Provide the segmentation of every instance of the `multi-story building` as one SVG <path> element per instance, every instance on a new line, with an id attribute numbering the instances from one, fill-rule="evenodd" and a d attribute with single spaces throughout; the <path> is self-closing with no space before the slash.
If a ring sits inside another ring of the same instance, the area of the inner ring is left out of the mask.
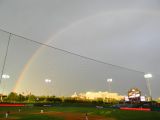
<path id="1" fill-rule="evenodd" d="M 74 98 L 85 99 L 92 100 L 103 99 L 101 100 L 111 99 L 120 100 L 124 99 L 124 96 L 119 95 L 118 93 L 104 92 L 98 91 L 100 92 L 91 92 L 81 93 L 77 94 L 76 92 L 70 97 Z"/>

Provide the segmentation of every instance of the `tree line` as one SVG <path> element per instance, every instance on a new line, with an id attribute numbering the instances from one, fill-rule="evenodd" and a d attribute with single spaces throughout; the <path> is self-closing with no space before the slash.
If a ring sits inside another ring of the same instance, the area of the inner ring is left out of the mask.
<path id="1" fill-rule="evenodd" d="M 31 93 L 27 95 L 20 94 L 14 93 L 16 92 L 11 92 L 11 93 L 4 97 L 3 96 L 3 101 L 0 102 L 13 103 L 79 103 L 86 104 L 84 103 L 89 104 L 89 103 L 96 104 L 111 103 L 115 103 L 119 102 L 117 101 L 113 99 L 112 99 L 105 101 L 103 99 L 99 99 L 93 100 L 83 99 L 68 97 L 64 97 L 48 96 L 38 96 L 31 94 Z"/>

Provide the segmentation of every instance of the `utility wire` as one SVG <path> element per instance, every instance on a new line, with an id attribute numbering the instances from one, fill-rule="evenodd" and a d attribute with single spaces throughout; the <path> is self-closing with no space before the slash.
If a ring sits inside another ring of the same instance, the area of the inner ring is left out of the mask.
<path id="1" fill-rule="evenodd" d="M 40 42 L 27 38 L 24 37 L 16 34 L 11 33 L 7 31 L 0 29 L 2 31 L 13 35 L 19 37 L 24 39 L 22 40 L 25 40 L 35 43 L 48 47 L 54 49 L 61 51 L 67 54 L 69 54 L 80 57 L 86 59 L 97 62 L 98 63 L 99 63 L 112 66 L 115 67 L 128 70 L 128 71 L 132 71 L 142 73 L 144 74 L 145 72 L 140 71 L 133 69 L 131 69 L 129 68 L 116 65 L 105 62 L 92 58 L 84 56 L 81 55 L 73 52 L 58 48 L 44 43 Z M 6 54 L 8 51 L 7 49 L 7 51 Z"/>

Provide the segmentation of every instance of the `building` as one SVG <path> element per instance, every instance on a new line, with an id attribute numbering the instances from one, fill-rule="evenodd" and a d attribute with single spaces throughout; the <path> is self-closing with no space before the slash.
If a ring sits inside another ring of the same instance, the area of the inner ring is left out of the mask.
<path id="1" fill-rule="evenodd" d="M 0 94 L 0 101 L 3 102 L 3 99 L 7 97 L 7 95 Z"/>
<path id="2" fill-rule="evenodd" d="M 93 100 L 102 99 L 104 101 L 108 99 L 111 99 L 120 100 L 124 99 L 124 96 L 119 95 L 118 93 L 104 92 L 98 91 L 100 92 L 91 92 L 81 93 L 77 94 L 76 92 L 71 96 L 72 98 L 83 99 Z"/>

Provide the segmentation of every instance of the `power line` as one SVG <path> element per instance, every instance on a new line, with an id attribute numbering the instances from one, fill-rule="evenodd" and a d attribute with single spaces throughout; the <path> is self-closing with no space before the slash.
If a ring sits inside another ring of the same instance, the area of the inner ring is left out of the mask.
<path id="1" fill-rule="evenodd" d="M 23 40 L 25 40 L 38 44 L 48 47 L 54 49 L 61 51 L 67 54 L 69 54 L 80 57 L 86 59 L 97 62 L 98 63 L 99 63 L 112 66 L 115 67 L 122 68 L 120 69 L 125 69 L 129 71 L 132 71 L 142 73 L 144 74 L 145 72 L 140 71 L 133 69 L 132 69 L 125 67 L 120 66 L 112 64 L 102 61 L 92 58 L 84 56 L 83 56 L 79 54 L 69 51 L 59 48 L 53 46 L 40 42 L 27 38 L 24 37 L 13 33 L 11 33 L 7 31 L 0 29 L 2 31 L 10 34 L 18 37 L 23 38 Z"/>

